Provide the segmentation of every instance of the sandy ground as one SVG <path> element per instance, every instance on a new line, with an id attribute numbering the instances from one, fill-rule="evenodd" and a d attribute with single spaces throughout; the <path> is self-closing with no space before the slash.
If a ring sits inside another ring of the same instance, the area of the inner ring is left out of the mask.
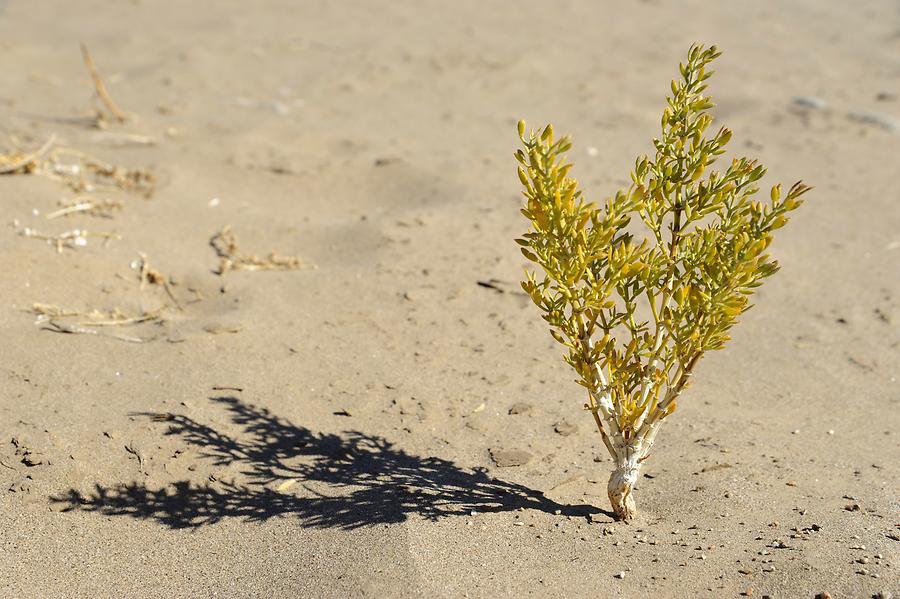
<path id="1" fill-rule="evenodd" d="M 900 249 L 900 106 L 900 8 L 886 1 L 697 2 L 155 2 L 0 1 L 0 122 L 3 147 L 36 148 L 54 132 L 58 143 L 124 167 L 150 168 L 159 181 L 152 199 L 121 191 L 93 195 L 124 202 L 113 218 L 45 216 L 78 194 L 51 178 L 16 174 L 0 177 L 0 328 L 0 595 L 7 597 L 730 597 L 745 593 L 757 597 L 862 597 L 900 591 L 899 407 Z M 770 169 L 769 182 L 803 179 L 817 188 L 773 247 L 784 269 L 764 287 L 727 349 L 705 358 L 677 413 L 667 422 L 639 485 L 640 521 L 628 526 L 611 521 L 605 490 L 610 465 L 558 348 L 517 286 L 524 264 L 512 240 L 524 231 L 513 158 L 518 118 L 574 134 L 576 174 L 592 197 L 602 198 L 624 185 L 636 154 L 648 152 L 674 68 L 692 41 L 716 42 L 725 51 L 712 84 L 717 117 L 734 130 L 733 148 L 759 157 Z M 139 253 L 169 278 L 183 311 L 168 309 L 164 322 L 102 329 L 106 335 L 61 334 L 34 322 L 33 303 L 136 314 L 173 303 L 159 285 L 139 286 Z M 244 253 L 299 255 L 316 270 L 213 273 L 219 263 L 208 239 L 230 223 Z M 97 130 L 94 93 L 77 48 L 87 42 L 113 98 L 133 118 Z M 53 235 L 72 229 L 115 232 L 122 238 L 62 251 L 17 233 L 25 226 Z M 490 451 L 526 452 L 523 465 L 499 467 Z"/>

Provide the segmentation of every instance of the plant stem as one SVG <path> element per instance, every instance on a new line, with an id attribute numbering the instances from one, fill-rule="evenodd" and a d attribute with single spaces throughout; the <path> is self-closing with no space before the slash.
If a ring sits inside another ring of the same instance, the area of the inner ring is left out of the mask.
<path id="1" fill-rule="evenodd" d="M 616 469 L 612 472 L 608 484 L 608 495 L 613 509 L 618 519 L 628 522 L 636 517 L 637 511 L 633 493 L 636 482 L 638 478 L 644 452 L 639 448 L 629 443 L 627 455 L 617 461 Z M 638 442 L 639 446 L 643 444 Z"/>

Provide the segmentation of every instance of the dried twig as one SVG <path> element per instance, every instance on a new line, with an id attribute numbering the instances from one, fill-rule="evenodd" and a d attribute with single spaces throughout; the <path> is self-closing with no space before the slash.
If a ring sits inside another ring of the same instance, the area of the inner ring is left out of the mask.
<path id="1" fill-rule="evenodd" d="M 46 215 L 46 219 L 52 219 L 77 213 L 84 213 L 93 216 L 105 218 L 112 218 L 112 211 L 120 209 L 124 206 L 121 201 L 108 199 L 104 200 L 99 199 L 88 196 L 80 196 L 68 201 L 59 201 L 61 208 Z"/>
<path id="2" fill-rule="evenodd" d="M 39 165 L 39 161 L 51 148 L 56 140 L 56 135 L 52 133 L 45 143 L 37 150 L 28 154 L 17 153 L 7 156 L 0 155 L 0 174 L 9 174 L 14 173 L 23 168 L 25 173 L 36 169 Z"/>
<path id="3" fill-rule="evenodd" d="M 88 319 L 77 321 L 74 325 L 99 327 L 106 326 L 125 326 L 162 320 L 163 308 L 134 316 L 128 316 L 116 308 L 105 311 L 94 309 L 87 312 L 62 308 L 53 304 L 34 303 L 31 312 L 38 315 L 38 323 L 54 319 L 80 317 Z"/>
<path id="4" fill-rule="evenodd" d="M 155 146 L 159 142 L 156 138 L 145 135 L 133 133 L 106 131 L 100 131 L 91 136 L 91 143 L 108 145 L 114 147 L 137 146 Z"/>
<path id="5" fill-rule="evenodd" d="M 293 270 L 315 268 L 314 265 L 306 264 L 298 256 L 281 256 L 272 251 L 267 257 L 263 258 L 256 255 L 244 254 L 239 251 L 236 236 L 232 231 L 230 225 L 226 225 L 210 239 L 210 243 L 220 260 L 219 268 L 215 273 L 221 275 L 230 270 Z"/>
<path id="6" fill-rule="evenodd" d="M 97 158 L 72 148 L 56 147 L 56 135 L 52 134 L 38 150 L 28 153 L 17 151 L 7 155 L 0 154 L 0 174 L 38 174 L 63 183 L 78 194 L 104 190 L 112 191 L 119 190 L 141 194 L 145 197 L 151 197 L 156 187 L 156 176 L 146 168 L 127 168 L 107 163 Z M 63 158 L 74 157 L 74 161 Z"/>
<path id="7" fill-rule="evenodd" d="M 119 122 L 126 122 L 127 116 L 111 98 L 85 44 L 81 44 L 81 51 L 84 62 L 93 82 L 97 95 L 105 106 Z"/>
<path id="8" fill-rule="evenodd" d="M 85 334 L 105 336 L 128 342 L 139 343 L 151 341 L 153 337 L 145 338 L 122 334 L 115 332 L 105 332 L 95 327 L 124 326 L 161 321 L 162 309 L 130 317 L 125 315 L 117 308 L 107 311 L 94 309 L 87 312 L 65 309 L 54 305 L 37 303 L 32 306 L 32 312 L 39 316 L 35 323 L 42 325 L 44 330 L 61 333 L 72 334 Z M 87 318 L 73 322 L 66 322 L 65 318 Z"/>
<path id="9" fill-rule="evenodd" d="M 155 190 L 156 176 L 147 169 L 122 167 L 110 164 L 80 151 L 69 148 L 59 148 L 53 151 L 41 170 L 41 174 L 53 179 L 61 181 L 77 193 L 98 191 L 102 188 L 109 190 L 119 190 L 138 193 L 150 198 Z M 76 158 L 77 162 L 73 163 L 61 161 L 61 156 L 71 156 Z"/>
<path id="10" fill-rule="evenodd" d="M 54 246 L 58 254 L 62 253 L 65 248 L 72 249 L 76 249 L 87 245 L 89 237 L 95 237 L 104 239 L 107 243 L 110 239 L 120 240 L 121 236 L 113 232 L 98 232 L 81 229 L 76 229 L 64 232 L 55 236 L 43 234 L 36 230 L 28 227 L 23 227 L 17 232 L 22 236 L 46 241 L 50 245 Z"/>
<path id="11" fill-rule="evenodd" d="M 43 329 L 55 332 L 70 334 L 89 334 L 108 337 L 124 341 L 135 343 L 142 343 L 152 340 L 152 338 L 148 339 L 114 333 L 103 332 L 74 324 L 50 320 Z"/>
<path id="12" fill-rule="evenodd" d="M 172 291 L 170 282 L 167 277 L 157 270 L 152 268 L 149 263 L 147 257 L 144 253 L 140 253 L 140 263 L 139 267 L 140 271 L 140 289 L 143 290 L 147 283 L 162 286 L 169 297 L 179 311 L 183 311 L 183 307 Z"/>

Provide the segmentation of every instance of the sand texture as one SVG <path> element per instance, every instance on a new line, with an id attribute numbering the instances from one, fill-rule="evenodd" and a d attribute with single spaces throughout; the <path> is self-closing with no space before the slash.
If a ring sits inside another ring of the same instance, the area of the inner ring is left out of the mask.
<path id="1" fill-rule="evenodd" d="M 900 591 L 900 7 L 886 0 L 753 2 L 520 2 L 54 1 L 0 0 L 0 153 L 40 167 L 0 174 L 0 597 L 692 597 L 855 598 Z M 670 79 L 693 41 L 718 44 L 723 51 L 711 83 L 715 118 L 735 131 L 730 150 L 757 157 L 770 169 L 764 183 L 804 181 L 816 187 L 771 248 L 783 269 L 762 287 L 726 349 L 705 356 L 676 413 L 667 420 L 638 485 L 639 520 L 629 526 L 612 520 L 605 489 L 611 465 L 561 351 L 518 284 L 526 263 L 512 240 L 526 231 L 514 158 L 518 118 L 574 135 L 574 173 L 591 199 L 601 200 L 626 185 L 636 155 L 651 152 Z M 97 98 L 78 45 L 84 42 L 124 123 Z"/>

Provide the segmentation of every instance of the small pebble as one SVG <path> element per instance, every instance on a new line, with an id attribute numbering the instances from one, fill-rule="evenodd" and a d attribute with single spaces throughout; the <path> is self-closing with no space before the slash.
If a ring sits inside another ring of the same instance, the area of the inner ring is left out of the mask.
<path id="1" fill-rule="evenodd" d="M 794 106 L 807 109 L 822 109 L 826 107 L 826 102 L 822 99 L 810 96 L 797 96 L 792 99 Z"/>
<path id="2" fill-rule="evenodd" d="M 625 575 L 625 573 L 624 571 L 620 571 L 614 575 L 614 577 L 620 579 L 624 579 Z"/>
<path id="3" fill-rule="evenodd" d="M 893 132 L 900 129 L 900 124 L 890 116 L 878 113 L 861 111 L 863 112 L 851 112 L 847 114 L 847 118 L 853 121 L 858 122 L 863 124 L 874 125 L 887 131 Z"/>

